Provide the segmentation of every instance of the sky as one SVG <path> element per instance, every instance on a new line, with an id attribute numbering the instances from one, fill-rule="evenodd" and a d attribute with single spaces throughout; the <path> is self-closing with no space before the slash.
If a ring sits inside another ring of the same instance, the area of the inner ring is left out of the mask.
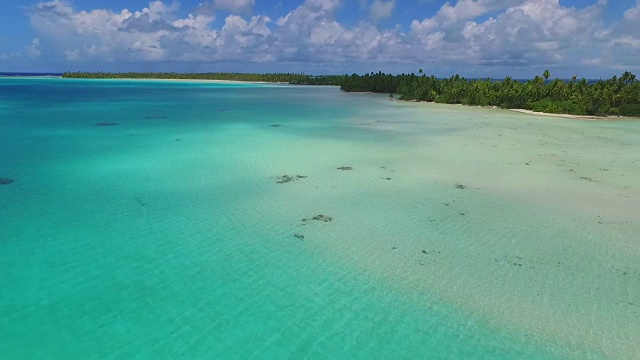
<path id="1" fill-rule="evenodd" d="M 627 71 L 640 73 L 640 0 L 280 0 L 74 0 L 3 0 L 0 4 L 0 72 L 123 71 L 234 72 L 293 72 L 311 74 L 344 74 L 373 72 L 410 73 L 423 69 L 425 73 L 440 76 L 459 74 L 466 77 L 525 78 L 550 70 L 553 77 L 568 77 L 604 78 Z"/>

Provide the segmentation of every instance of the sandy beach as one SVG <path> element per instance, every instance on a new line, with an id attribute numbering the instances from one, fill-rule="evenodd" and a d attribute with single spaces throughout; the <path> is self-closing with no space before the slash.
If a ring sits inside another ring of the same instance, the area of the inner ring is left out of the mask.
<path id="1" fill-rule="evenodd" d="M 599 121 L 605 121 L 628 120 L 640 120 L 640 118 L 635 117 L 615 116 L 595 116 L 581 115 L 563 114 L 549 113 L 539 112 L 523 109 L 509 109 L 509 110 L 522 113 L 534 115 L 538 115 L 564 118 L 584 120 Z"/>
<path id="2" fill-rule="evenodd" d="M 60 76 L 53 77 L 54 78 L 60 78 L 66 80 L 106 80 L 129 81 L 138 81 L 161 82 L 172 82 L 195 83 L 218 83 L 222 84 L 227 83 L 248 84 L 252 84 L 288 86 L 296 86 L 285 82 L 271 82 L 251 81 L 229 80 L 219 80 L 197 79 L 174 79 L 166 78 L 168 79 L 156 78 L 104 78 L 94 79 L 72 78 L 63 78 Z M 32 76 L 28 77 L 13 77 L 11 78 L 30 79 L 37 79 L 48 78 L 46 77 L 35 77 Z"/>

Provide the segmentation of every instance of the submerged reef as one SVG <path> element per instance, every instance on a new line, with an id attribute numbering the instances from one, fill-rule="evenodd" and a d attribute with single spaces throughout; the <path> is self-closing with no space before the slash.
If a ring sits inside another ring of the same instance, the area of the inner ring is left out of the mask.
<path id="1" fill-rule="evenodd" d="M 324 215 L 322 214 L 318 214 L 320 215 L 313 216 L 311 219 L 314 220 L 322 222 L 330 222 L 334 219 L 330 216 Z M 304 218 L 304 219 L 300 220 L 305 224 L 302 225 L 306 225 L 306 224 L 310 219 Z"/>
<path id="2" fill-rule="evenodd" d="M 278 176 L 276 177 L 277 181 L 275 181 L 279 184 L 291 182 L 301 179 L 307 178 L 307 176 L 301 175 L 292 175 L 294 176 L 286 175 L 281 175 L 283 176 Z"/>
<path id="3" fill-rule="evenodd" d="M 14 182 L 14 179 L 6 178 L 0 178 L 0 185 L 6 185 L 10 184 Z"/>
<path id="4" fill-rule="evenodd" d="M 317 215 L 312 218 L 314 220 L 324 222 L 330 222 L 334 219 L 330 216 L 328 216 L 321 214 L 319 215 Z"/>

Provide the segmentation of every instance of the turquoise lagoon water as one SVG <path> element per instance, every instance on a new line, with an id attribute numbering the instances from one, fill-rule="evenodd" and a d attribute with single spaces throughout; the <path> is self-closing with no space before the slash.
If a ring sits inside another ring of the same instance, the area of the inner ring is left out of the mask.
<path id="1" fill-rule="evenodd" d="M 252 84 L 145 81 L 96 81 L 49 79 L 0 79 L 0 177 L 15 180 L 0 187 L 0 352 L 2 359 L 73 358 L 358 358 L 401 359 L 432 358 L 639 359 L 640 353 L 640 121 L 580 121 L 527 115 L 501 110 L 389 101 L 383 96 L 345 94 L 332 87 L 296 87 Z M 320 214 L 332 217 L 330 223 L 311 219 Z M 282 175 L 289 175 L 296 180 L 279 184 Z"/>

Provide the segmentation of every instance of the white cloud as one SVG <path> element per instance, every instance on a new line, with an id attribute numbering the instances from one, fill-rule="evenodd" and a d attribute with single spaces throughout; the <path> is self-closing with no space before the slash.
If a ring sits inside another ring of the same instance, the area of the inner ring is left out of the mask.
<path id="1" fill-rule="evenodd" d="M 629 21 L 640 21 L 640 0 L 637 0 L 637 2 L 636 6 L 625 11 L 624 16 L 624 20 Z"/>
<path id="2" fill-rule="evenodd" d="M 16 61 L 23 62 L 26 60 L 25 58 L 32 60 L 38 59 L 41 55 L 41 46 L 39 38 L 35 38 L 29 43 L 23 46 L 24 52 L 20 52 L 0 53 L 0 60 L 7 61 Z"/>
<path id="3" fill-rule="evenodd" d="M 460 0 L 453 6 L 448 1 L 443 5 L 436 16 L 437 20 L 444 25 L 470 20 L 494 10 L 508 8 L 522 2 L 517 0 Z"/>
<path id="4" fill-rule="evenodd" d="M 393 10 L 395 6 L 395 0 L 385 1 L 379 0 L 375 0 L 371 6 L 370 15 L 373 19 L 378 20 L 389 17 L 392 15 Z"/>
<path id="5" fill-rule="evenodd" d="M 31 23 L 39 37 L 25 47 L 25 55 L 80 61 L 106 62 L 187 61 L 213 62 L 222 61 L 253 61 L 323 63 L 403 63 L 420 65 L 475 66 L 570 67 L 574 65 L 606 67 L 636 66 L 640 53 L 640 30 L 636 19 L 640 14 L 640 0 L 614 25 L 606 27 L 602 19 L 606 1 L 584 8 L 566 7 L 557 0 L 463 0 L 444 4 L 433 17 L 412 20 L 408 34 L 398 28 L 382 29 L 367 20 L 348 27 L 337 21 L 336 14 L 341 5 L 341 0 L 307 0 L 274 22 L 267 16 L 259 15 L 248 17 L 235 14 L 216 21 L 214 12 L 197 11 L 193 14 L 179 16 L 179 3 L 153 1 L 142 9 L 123 9 L 117 12 L 104 9 L 77 11 L 66 0 L 51 0 L 36 4 L 28 11 Z M 214 0 L 207 3 L 216 9 L 241 13 L 251 12 L 256 0 Z M 374 20 L 390 16 L 396 0 L 363 1 Z"/>
<path id="6" fill-rule="evenodd" d="M 255 4 L 255 0 L 213 0 L 202 3 L 200 3 L 196 12 L 205 14 L 209 15 L 213 15 L 216 11 L 221 10 L 226 11 L 232 14 L 251 14 L 253 8 Z"/>
<path id="7" fill-rule="evenodd" d="M 255 4 L 255 0 L 213 0 L 217 8 L 231 12 L 238 13 L 242 13 L 251 10 Z"/>
<path id="8" fill-rule="evenodd" d="M 625 12 L 622 20 L 609 28 L 602 31 L 598 34 L 598 40 L 600 40 L 601 50 L 600 56 L 603 65 L 607 65 L 616 69 L 633 70 L 640 70 L 640 40 L 640 4 L 640 0 L 638 0 L 635 7 L 630 8 Z"/>
<path id="9" fill-rule="evenodd" d="M 587 58 L 581 60 L 581 63 L 585 65 L 599 65 L 602 63 L 602 59 L 598 58 Z"/>
<path id="10" fill-rule="evenodd" d="M 20 53 L 15 52 L 13 53 L 6 53 L 0 54 L 0 60 L 12 60 L 22 58 L 23 55 Z"/>
<path id="11" fill-rule="evenodd" d="M 69 60 L 134 61 L 156 61 L 160 60 L 200 58 L 200 52 L 214 46 L 218 33 L 208 27 L 213 18 L 203 15 L 192 16 L 182 19 L 176 19 L 177 3 L 166 5 L 159 1 L 153 1 L 143 10 L 132 12 L 126 8 L 117 14 L 109 10 L 98 9 L 90 11 L 75 11 L 68 2 L 58 0 L 39 3 L 31 9 L 30 18 L 32 25 L 41 35 L 41 39 L 58 45 L 61 54 Z"/>
<path id="12" fill-rule="evenodd" d="M 25 52 L 28 56 L 32 58 L 36 58 L 40 57 L 41 53 L 40 46 L 40 42 L 38 38 L 34 38 L 30 44 L 26 45 L 25 46 Z"/>
<path id="13" fill-rule="evenodd" d="M 595 35 L 596 31 L 602 27 L 602 13 L 605 5 L 599 4 L 581 9 L 562 6 L 558 0 L 495 1 L 489 0 L 466 1 L 460 0 L 454 7 L 447 2 L 436 15 L 421 21 L 414 20 L 411 27 L 412 34 L 425 42 L 432 41 L 433 34 L 441 34 L 442 41 L 438 46 L 439 53 L 431 54 L 437 58 L 481 65 L 524 66 L 561 66 L 568 61 L 577 61 L 576 54 L 592 51 L 589 42 Z M 476 23 L 477 17 L 497 11 L 498 15 Z"/>
<path id="14" fill-rule="evenodd" d="M 397 50 L 401 48 L 400 39 L 401 34 L 394 30 L 382 31 L 367 23 L 361 23 L 350 29 L 335 21 L 335 13 L 340 4 L 340 0 L 306 0 L 303 4 L 277 21 L 279 28 L 272 33 L 274 41 L 272 51 L 275 51 L 274 57 L 281 60 L 296 61 L 327 62 L 381 60 L 385 61 L 396 54 Z"/>

